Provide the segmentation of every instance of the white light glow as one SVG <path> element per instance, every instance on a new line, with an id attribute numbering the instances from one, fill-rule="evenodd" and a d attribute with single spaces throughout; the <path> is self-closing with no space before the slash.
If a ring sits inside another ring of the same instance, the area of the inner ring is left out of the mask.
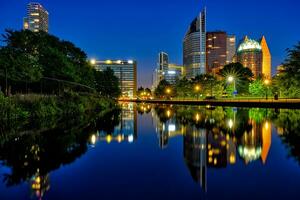
<path id="1" fill-rule="evenodd" d="M 134 139 L 134 136 L 133 135 L 129 135 L 128 137 L 128 141 L 129 143 L 133 143 Z"/>
<path id="2" fill-rule="evenodd" d="M 168 131 L 172 131 L 172 132 L 176 131 L 176 125 L 174 124 L 170 124 L 168 127 Z"/>

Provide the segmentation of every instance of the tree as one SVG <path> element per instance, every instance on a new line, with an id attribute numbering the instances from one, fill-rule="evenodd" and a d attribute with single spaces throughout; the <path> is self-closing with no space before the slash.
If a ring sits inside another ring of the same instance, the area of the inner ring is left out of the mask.
<path id="1" fill-rule="evenodd" d="M 164 80 L 160 81 L 159 85 L 157 87 L 154 92 L 155 96 L 160 98 L 165 97 L 175 96 L 174 95 L 174 90 L 170 83 L 163 79 Z M 168 89 L 168 93 L 167 91 Z"/>
<path id="2" fill-rule="evenodd" d="M 268 93 L 266 85 L 264 83 L 264 79 L 263 81 L 262 77 L 258 77 L 257 79 L 250 83 L 249 88 L 249 92 L 252 96 L 259 97 L 264 97 L 266 93 L 267 91 Z"/>
<path id="3" fill-rule="evenodd" d="M 218 81 L 216 77 L 212 75 L 208 74 L 203 74 L 195 77 L 192 81 L 193 84 L 195 88 L 195 86 L 199 85 L 200 87 L 201 93 L 206 96 L 222 96 L 223 92 L 223 87 L 224 89 L 222 82 Z M 196 92 L 198 92 L 194 90 L 196 89 L 194 88 L 193 87 L 193 91 Z"/>
<path id="4" fill-rule="evenodd" d="M 107 68 L 107 69 L 102 72 L 103 71 L 95 71 L 95 75 L 96 89 L 101 95 L 111 98 L 118 98 L 121 94 L 120 86 L 119 83 L 119 79 L 114 75 L 114 71 L 110 68 Z"/>
<path id="5" fill-rule="evenodd" d="M 288 55 L 284 63 L 283 64 L 283 71 L 276 76 L 273 81 L 274 87 L 274 91 L 279 92 L 281 96 L 293 98 L 294 97 L 300 97 L 300 42 L 291 49 L 287 49 L 287 53 Z"/>
<path id="6" fill-rule="evenodd" d="M 192 96 L 193 91 L 192 84 L 192 83 L 185 77 L 181 79 L 176 81 L 175 87 L 176 87 L 177 96 L 183 98 L 184 98 Z"/>
<path id="7" fill-rule="evenodd" d="M 222 78 L 223 77 L 224 82 L 227 87 L 226 88 L 230 87 L 231 86 L 232 88 L 232 84 L 235 84 L 236 88 L 237 91 L 241 94 L 247 94 L 249 91 L 249 84 L 253 78 L 253 76 L 254 76 L 252 72 L 249 68 L 245 67 L 240 63 L 230 63 L 232 64 L 225 65 L 223 69 L 220 70 L 219 74 Z M 229 83 L 228 80 L 229 77 L 233 77 L 234 81 L 234 83 Z"/>

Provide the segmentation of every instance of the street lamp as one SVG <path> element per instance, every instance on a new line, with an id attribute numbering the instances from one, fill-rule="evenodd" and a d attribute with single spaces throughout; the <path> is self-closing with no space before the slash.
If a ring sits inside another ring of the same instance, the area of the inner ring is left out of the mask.
<path id="1" fill-rule="evenodd" d="M 195 88 L 195 90 L 197 94 L 197 101 L 199 98 L 199 92 L 201 88 L 199 85 L 196 85 Z"/>
<path id="2" fill-rule="evenodd" d="M 96 60 L 95 59 L 91 59 L 90 62 L 93 66 L 94 65 L 96 64 Z"/>
<path id="3" fill-rule="evenodd" d="M 234 85 L 234 95 L 235 97 L 236 89 L 236 82 L 234 77 L 233 76 L 229 76 L 227 80 L 228 80 L 229 83 L 233 83 Z"/>

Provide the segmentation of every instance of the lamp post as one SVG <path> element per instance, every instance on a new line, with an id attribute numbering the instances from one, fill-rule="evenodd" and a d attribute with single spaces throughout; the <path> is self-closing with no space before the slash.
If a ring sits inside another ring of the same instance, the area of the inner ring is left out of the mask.
<path id="1" fill-rule="evenodd" d="M 270 82 L 270 80 L 266 79 L 264 82 L 264 83 L 266 87 L 266 100 L 268 100 L 268 94 Z"/>
<path id="2" fill-rule="evenodd" d="M 199 93 L 200 89 L 201 89 L 199 85 L 197 85 L 196 84 L 195 89 L 197 96 L 197 100 L 199 100 Z"/>
<path id="3" fill-rule="evenodd" d="M 172 92 L 171 88 L 167 87 L 165 91 L 166 94 L 169 98 L 170 96 L 170 95 Z"/>
<path id="4" fill-rule="evenodd" d="M 233 76 L 229 76 L 228 79 L 227 79 L 229 83 L 233 83 L 234 85 L 234 90 L 233 94 L 235 97 L 236 89 L 236 82 L 234 77 Z"/>

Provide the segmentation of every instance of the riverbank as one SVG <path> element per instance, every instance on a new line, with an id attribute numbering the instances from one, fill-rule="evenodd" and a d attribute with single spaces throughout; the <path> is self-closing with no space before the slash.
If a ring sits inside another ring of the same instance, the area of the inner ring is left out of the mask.
<path id="1" fill-rule="evenodd" d="M 248 107 L 269 108 L 291 108 L 300 109 L 300 99 L 281 99 L 277 100 L 269 99 L 270 100 L 262 99 L 228 99 L 206 100 L 160 100 L 156 99 L 152 100 L 122 100 L 122 99 L 118 101 L 125 102 L 145 103 L 164 104 L 169 104 L 190 105 L 201 105 L 220 106 L 241 107 Z"/>
<path id="2" fill-rule="evenodd" d="M 38 120 L 50 118 L 62 118 L 76 116 L 84 114 L 93 113 L 98 113 L 104 110 L 109 109 L 115 106 L 115 101 L 111 99 L 100 97 L 97 95 L 88 94 L 90 95 L 81 95 L 78 93 L 74 93 L 70 92 L 64 94 L 60 96 L 54 95 L 39 95 L 35 94 L 21 95 L 15 95 L 11 97 L 4 97 L 3 94 L 0 94 L 0 121 L 4 121 L 33 120 Z"/>

